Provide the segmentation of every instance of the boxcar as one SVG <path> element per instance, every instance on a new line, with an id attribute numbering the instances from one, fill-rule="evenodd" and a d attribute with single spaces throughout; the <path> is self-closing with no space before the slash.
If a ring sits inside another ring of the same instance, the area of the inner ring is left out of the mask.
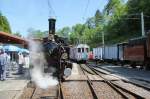
<path id="1" fill-rule="evenodd" d="M 119 43 L 121 44 L 112 45 L 108 45 L 104 47 L 101 47 L 93 48 L 93 52 L 94 58 L 95 60 L 96 56 L 99 60 L 102 60 L 110 62 L 118 62 L 116 63 L 124 61 L 123 60 L 123 55 L 124 45 L 127 43 Z"/>
<path id="2" fill-rule="evenodd" d="M 124 53 L 125 45 L 126 47 L 128 43 L 126 42 L 123 43 L 121 43 L 117 44 L 118 52 L 117 50 L 118 54 L 117 52 L 118 55 L 117 56 L 118 64 L 119 62 L 122 66 L 124 62 L 128 63 L 124 60 Z"/>
<path id="3" fill-rule="evenodd" d="M 118 46 L 116 45 L 109 45 L 111 46 L 105 46 L 104 49 L 103 53 L 104 51 L 104 55 L 103 59 L 106 61 L 117 61 L 118 59 Z"/>
<path id="4" fill-rule="evenodd" d="M 150 46 L 150 37 L 148 34 L 148 36 L 137 38 L 129 40 L 128 45 L 127 44 L 124 48 L 124 61 L 128 61 L 131 65 L 131 66 L 135 68 L 137 65 L 141 66 L 141 68 L 145 68 L 148 69 L 149 67 L 150 61 L 149 63 L 150 59 L 150 54 L 149 50 Z"/>
<path id="5" fill-rule="evenodd" d="M 102 54 L 103 51 L 103 47 L 96 47 L 98 48 L 93 48 L 93 59 L 103 60 L 102 59 L 103 52 Z"/>
<path id="6" fill-rule="evenodd" d="M 103 48 L 101 47 L 93 48 L 93 52 L 94 58 L 96 57 L 100 58 L 100 57 L 105 61 L 110 62 L 112 62 L 116 64 L 117 63 L 121 63 L 122 65 L 126 64 L 130 64 L 132 67 L 141 66 L 141 68 L 150 69 L 150 33 L 148 34 L 144 37 L 142 37 L 131 39 L 127 42 L 114 45 L 108 45 Z M 98 50 L 98 48 L 101 48 L 101 50 Z M 101 56 L 99 57 L 97 56 Z"/>

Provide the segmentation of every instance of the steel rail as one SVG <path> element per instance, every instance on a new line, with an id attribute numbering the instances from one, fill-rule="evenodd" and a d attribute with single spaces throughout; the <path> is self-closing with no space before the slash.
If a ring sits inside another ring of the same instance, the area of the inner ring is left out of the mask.
<path id="1" fill-rule="evenodd" d="M 122 92 L 117 89 L 119 88 L 117 88 L 112 84 L 104 78 L 98 74 L 93 70 L 89 67 L 89 69 L 91 69 L 95 74 L 104 79 L 105 84 L 106 83 L 118 93 L 125 99 L 128 99 L 128 97 L 122 93 Z M 82 67 L 82 66 L 81 65 L 81 67 Z M 83 67 L 83 69 L 84 69 L 84 68 Z M 87 70 L 86 69 L 86 71 L 87 71 Z"/>
<path id="2" fill-rule="evenodd" d="M 104 79 L 104 81 L 118 92 L 123 95 L 126 99 L 127 99 L 129 98 L 120 91 L 117 89 L 120 89 L 126 92 L 127 93 L 128 93 L 139 99 L 144 99 L 144 97 L 138 95 L 124 88 L 122 88 L 122 87 L 115 84 L 111 81 L 101 76 L 98 72 L 102 72 L 100 71 L 99 71 L 87 65 L 85 66 L 88 66 L 94 73 L 95 71 L 95 75 L 96 74 L 100 77 Z"/>
<path id="3" fill-rule="evenodd" d="M 147 87 L 142 85 L 134 82 L 131 82 L 131 81 L 125 79 L 122 79 L 114 75 L 111 75 L 112 76 L 121 79 L 123 81 L 128 83 L 130 83 L 134 85 L 140 87 L 148 91 L 150 91 L 150 87 Z M 107 75 L 113 74 L 113 73 L 111 73 L 112 72 L 106 69 L 102 68 L 98 66 L 94 66 L 105 71 L 109 72 L 110 74 L 104 73 L 105 72 L 100 71 L 92 67 L 91 68 L 95 69 L 95 71 L 102 73 L 102 74 L 107 74 Z M 150 83 L 149 81 L 143 80 L 144 82 Z M 142 81 L 142 80 L 139 80 L 139 81 Z M 138 79 L 137 79 L 138 80 Z"/>
<path id="4" fill-rule="evenodd" d="M 59 86 L 58 95 L 58 99 L 64 99 L 62 92 L 61 83 L 61 81 L 59 81 Z"/>
<path id="5" fill-rule="evenodd" d="M 36 89 L 35 87 L 30 98 L 31 99 L 32 99 Z"/>
<path id="6" fill-rule="evenodd" d="M 91 91 L 94 98 L 94 99 L 98 99 L 98 98 L 94 89 L 92 85 L 93 85 L 91 80 L 89 79 L 88 75 L 87 75 L 86 74 L 81 65 L 80 66 L 82 71 L 85 76 L 86 75 L 86 76 L 87 78 L 87 80 L 86 80 L 88 84 L 88 86 L 89 86 Z"/>

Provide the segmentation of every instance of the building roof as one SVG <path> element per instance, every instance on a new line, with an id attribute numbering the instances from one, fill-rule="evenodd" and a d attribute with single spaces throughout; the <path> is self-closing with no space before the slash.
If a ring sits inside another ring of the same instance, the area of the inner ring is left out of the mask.
<path id="1" fill-rule="evenodd" d="M 129 40 L 129 44 L 131 45 L 135 45 L 136 43 L 136 45 L 140 44 L 138 45 L 146 43 L 147 36 L 144 36 L 135 38 Z"/>
<path id="2" fill-rule="evenodd" d="M 16 44 L 25 44 L 23 45 L 27 44 L 27 41 L 23 38 L 16 36 L 13 35 L 2 31 L 0 31 L 0 42 L 3 43 Z"/>
<path id="3" fill-rule="evenodd" d="M 90 47 L 86 44 L 80 44 L 75 47 L 77 48 L 88 48 Z"/>

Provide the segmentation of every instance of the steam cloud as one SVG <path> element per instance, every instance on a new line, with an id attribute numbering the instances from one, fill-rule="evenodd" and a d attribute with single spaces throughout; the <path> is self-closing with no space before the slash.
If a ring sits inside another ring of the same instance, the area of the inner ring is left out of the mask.
<path id="1" fill-rule="evenodd" d="M 33 67 L 31 71 L 31 75 L 32 81 L 34 81 L 37 86 L 41 88 L 45 89 L 51 86 L 56 86 L 58 84 L 58 80 L 55 78 L 53 78 L 52 73 L 50 75 L 50 73 L 48 74 L 44 73 L 44 66 L 48 65 L 47 64 L 46 60 L 44 56 L 44 54 L 42 50 L 43 48 L 41 43 L 36 41 L 34 41 L 30 39 L 29 42 L 30 58 L 31 64 Z M 53 72 L 53 70 L 55 69 L 51 68 Z"/>

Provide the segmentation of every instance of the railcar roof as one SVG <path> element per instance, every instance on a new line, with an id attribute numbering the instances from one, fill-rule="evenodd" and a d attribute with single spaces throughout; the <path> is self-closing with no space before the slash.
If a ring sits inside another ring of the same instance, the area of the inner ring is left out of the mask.
<path id="1" fill-rule="evenodd" d="M 134 38 L 129 40 L 129 44 L 141 44 L 145 43 L 147 37 L 145 36 L 141 36 L 143 37 Z"/>
<path id="2" fill-rule="evenodd" d="M 77 48 L 88 48 L 90 47 L 86 44 L 80 44 L 75 47 Z"/>
<path id="3" fill-rule="evenodd" d="M 140 36 L 142 37 L 133 38 L 128 41 L 140 40 L 145 39 L 148 37 L 146 36 Z"/>

